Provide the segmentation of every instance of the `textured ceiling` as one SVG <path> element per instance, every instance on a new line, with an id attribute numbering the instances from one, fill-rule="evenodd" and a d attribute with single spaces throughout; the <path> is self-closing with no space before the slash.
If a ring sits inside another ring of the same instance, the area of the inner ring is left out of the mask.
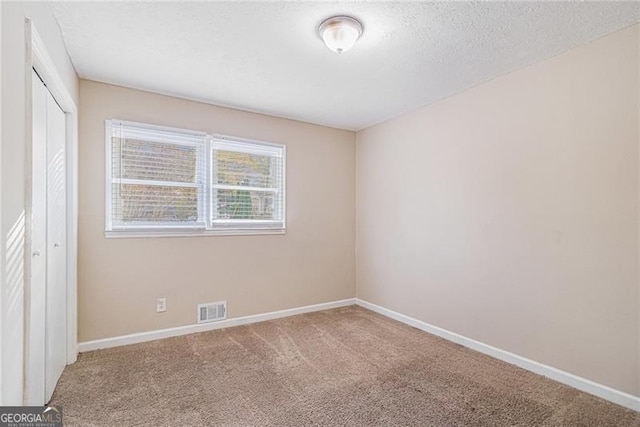
<path id="1" fill-rule="evenodd" d="M 640 19 L 640 3 L 604 2 L 472 2 L 371 3 L 281 2 L 150 3 L 146 2 L 104 3 L 73 3 L 53 4 L 68 50 L 79 77 L 345 129 L 359 130 L 514 70 L 552 56 L 578 45 L 631 25 Z M 350 14 L 361 20 L 365 28 L 363 36 L 351 51 L 339 56 L 325 47 L 316 32 L 319 22 L 334 14 Z"/>

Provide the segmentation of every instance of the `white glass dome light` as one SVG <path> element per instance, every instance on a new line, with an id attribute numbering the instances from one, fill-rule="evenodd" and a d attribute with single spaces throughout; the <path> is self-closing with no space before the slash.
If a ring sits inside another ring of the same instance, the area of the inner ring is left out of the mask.
<path id="1" fill-rule="evenodd" d="M 328 48 L 339 54 L 345 52 L 351 48 L 363 33 L 363 26 L 357 19 L 347 16 L 334 16 L 323 21 L 320 25 L 318 29 L 319 34 Z"/>

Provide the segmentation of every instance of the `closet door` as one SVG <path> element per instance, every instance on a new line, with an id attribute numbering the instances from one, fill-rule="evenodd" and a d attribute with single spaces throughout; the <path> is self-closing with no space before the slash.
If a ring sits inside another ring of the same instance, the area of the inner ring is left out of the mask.
<path id="1" fill-rule="evenodd" d="M 45 372 L 45 401 L 49 400 L 66 364 L 67 312 L 66 304 L 67 298 L 66 249 L 66 190 L 65 115 L 47 90 L 47 250 L 46 316 L 45 336 L 46 357 Z"/>
<path id="2" fill-rule="evenodd" d="M 27 405 L 43 405 L 45 401 L 45 332 L 47 264 L 47 99 L 48 91 L 36 73 L 32 71 L 32 118 L 33 122 L 32 135 L 32 163 L 31 182 L 32 186 L 31 203 L 32 208 L 31 223 L 31 260 L 30 269 L 31 273 L 29 305 L 27 355 L 27 368 L 26 401 Z"/>

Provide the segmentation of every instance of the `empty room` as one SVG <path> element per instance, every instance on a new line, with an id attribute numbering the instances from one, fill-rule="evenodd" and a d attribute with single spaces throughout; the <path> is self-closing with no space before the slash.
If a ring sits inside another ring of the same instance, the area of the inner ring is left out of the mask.
<path id="1" fill-rule="evenodd" d="M 640 2 L 491 2 L 78 1 L 0 2 L 0 90 L 0 426 L 640 426 Z"/>

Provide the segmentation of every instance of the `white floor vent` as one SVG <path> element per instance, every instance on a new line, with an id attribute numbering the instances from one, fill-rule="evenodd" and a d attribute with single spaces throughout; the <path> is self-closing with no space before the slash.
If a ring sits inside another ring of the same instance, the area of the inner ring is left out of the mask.
<path id="1" fill-rule="evenodd" d="M 226 319 L 226 311 L 227 313 L 226 305 L 226 301 L 220 301 L 222 302 L 217 302 L 198 305 L 198 323 L 202 323 L 222 320 Z"/>

